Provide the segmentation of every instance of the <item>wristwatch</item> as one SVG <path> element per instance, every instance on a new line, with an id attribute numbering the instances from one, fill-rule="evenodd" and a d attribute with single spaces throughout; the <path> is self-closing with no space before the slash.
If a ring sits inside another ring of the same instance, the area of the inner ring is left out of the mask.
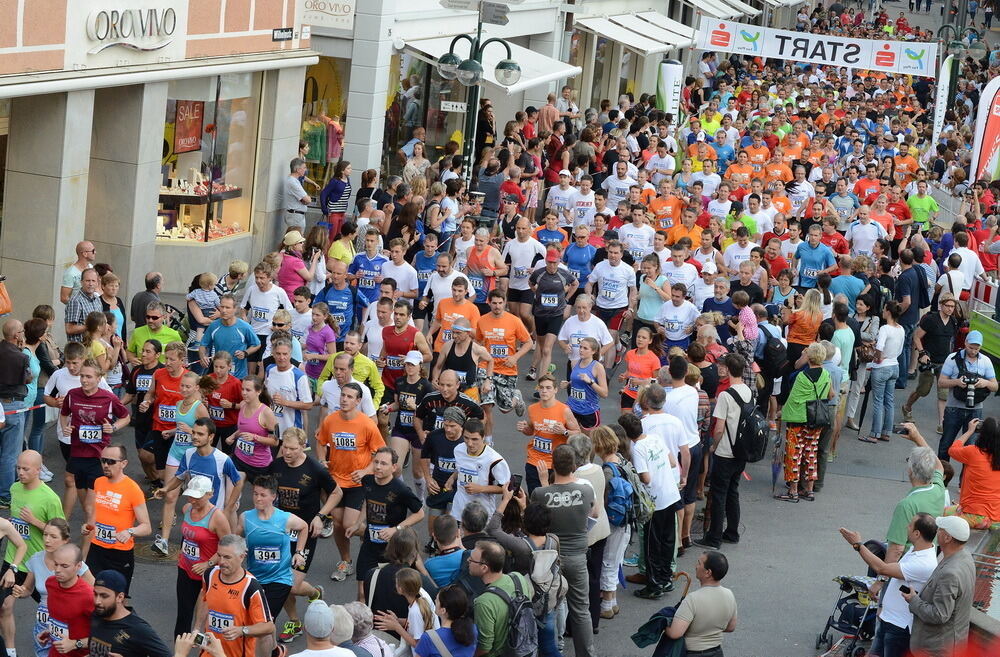
<path id="1" fill-rule="evenodd" d="M 245 637 L 249 635 L 249 630 L 248 626 L 243 626 L 242 629 L 242 635 Z"/>
<path id="2" fill-rule="evenodd" d="M 134 537 L 135 533 L 134 527 L 129 527 L 126 531 L 132 536 Z"/>
<path id="3" fill-rule="evenodd" d="M 862 545 L 860 542 L 856 542 L 852 544 L 853 549 L 856 551 L 860 552 L 860 550 Z"/>
<path id="4" fill-rule="evenodd" d="M 84 649 L 87 645 L 87 642 L 82 639 L 79 639 L 75 641 L 74 645 L 75 649 L 80 650 Z"/>

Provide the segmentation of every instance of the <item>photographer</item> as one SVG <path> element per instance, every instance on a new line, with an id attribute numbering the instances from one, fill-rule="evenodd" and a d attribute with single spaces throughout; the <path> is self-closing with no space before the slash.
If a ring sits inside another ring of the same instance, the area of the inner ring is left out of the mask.
<path id="1" fill-rule="evenodd" d="M 949 448 L 949 455 L 964 465 L 961 483 L 959 504 L 945 509 L 945 515 L 958 515 L 967 520 L 972 528 L 988 530 L 993 523 L 1000 522 L 1000 425 L 994 416 L 982 421 L 973 419 L 964 433 L 956 438 Z M 975 435 L 974 445 L 965 443 Z"/>
<path id="2" fill-rule="evenodd" d="M 949 354 L 952 341 L 956 333 L 958 321 L 954 318 L 957 302 L 953 294 L 945 292 L 938 297 L 938 313 L 929 312 L 922 317 L 914 334 L 914 345 L 917 349 L 919 374 L 917 386 L 902 406 L 903 416 L 906 421 L 912 421 L 912 408 L 916 401 L 930 393 L 932 385 L 939 374 L 942 366 Z M 943 423 L 943 416 L 948 394 L 947 389 L 938 386 L 938 426 L 940 434 Z"/>
<path id="3" fill-rule="evenodd" d="M 948 397 L 945 407 L 943 419 L 943 430 L 938 450 L 938 456 L 943 460 L 948 460 L 948 449 L 959 433 L 973 419 L 983 419 L 983 402 L 991 392 L 997 392 L 998 386 L 992 361 L 984 354 L 980 353 L 984 337 L 980 331 L 974 330 L 968 333 L 965 348 L 948 356 L 943 365 L 938 380 L 939 388 L 952 389 L 952 394 Z"/>

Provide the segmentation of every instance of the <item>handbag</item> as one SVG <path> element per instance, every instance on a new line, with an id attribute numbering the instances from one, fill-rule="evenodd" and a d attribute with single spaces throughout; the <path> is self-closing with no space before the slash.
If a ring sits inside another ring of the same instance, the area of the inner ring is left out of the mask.
<path id="1" fill-rule="evenodd" d="M 0 276 L 0 315 L 10 314 L 13 310 L 13 305 L 5 285 L 6 276 Z"/>
<path id="2" fill-rule="evenodd" d="M 876 354 L 876 349 L 874 344 L 869 342 L 863 342 L 856 347 L 857 358 L 860 363 L 868 363 L 874 361 Z"/>
<path id="3" fill-rule="evenodd" d="M 832 425 L 832 410 L 826 399 L 821 399 L 818 390 L 816 382 L 812 382 L 816 398 L 806 402 L 806 426 L 811 429 L 820 428 L 826 428 Z M 805 376 L 804 372 L 801 376 Z"/>

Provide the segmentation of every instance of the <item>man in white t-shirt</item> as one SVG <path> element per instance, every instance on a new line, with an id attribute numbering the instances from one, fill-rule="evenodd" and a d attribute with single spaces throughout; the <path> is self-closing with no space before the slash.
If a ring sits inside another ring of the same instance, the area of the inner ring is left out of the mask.
<path id="1" fill-rule="evenodd" d="M 703 460 L 703 453 L 698 422 L 699 393 L 695 386 L 685 383 L 690 364 L 685 357 L 675 356 L 670 358 L 668 369 L 672 387 L 667 392 L 663 407 L 665 413 L 679 420 L 683 427 L 683 436 L 690 453 L 690 466 L 686 472 L 681 490 L 683 507 L 679 515 L 680 534 L 683 547 L 690 546 L 690 535 L 695 513 L 695 506 L 697 499 L 697 487 Z"/>
<path id="2" fill-rule="evenodd" d="M 559 172 L 559 185 L 549 188 L 546 195 L 545 206 L 548 209 L 553 209 L 558 212 L 560 219 L 559 226 L 572 226 L 574 222 L 574 217 L 570 210 L 573 196 L 576 194 L 577 190 L 569 185 L 573 175 L 569 170 L 564 169 Z"/>
<path id="3" fill-rule="evenodd" d="M 557 337 L 559 345 L 566 354 L 572 367 L 579 359 L 579 345 L 584 338 L 589 337 L 596 339 L 601 346 L 601 353 L 599 359 L 610 350 L 614 343 L 613 338 L 606 324 L 592 313 L 594 302 L 592 296 L 588 294 L 579 294 L 574 303 L 575 314 L 565 320 Z"/>
<path id="4" fill-rule="evenodd" d="M 888 238 L 885 228 L 877 222 L 872 221 L 870 214 L 871 208 L 867 205 L 861 205 L 856 212 L 856 220 L 850 223 L 846 232 L 845 236 L 851 247 L 851 256 L 871 256 L 876 240 Z"/>
<path id="5" fill-rule="evenodd" d="M 668 154 L 667 144 L 661 139 L 657 145 L 656 153 L 650 157 L 649 161 L 646 163 L 645 170 L 651 174 L 652 183 L 658 187 L 660 182 L 665 179 L 670 180 L 673 174 L 675 166 L 675 156 Z"/>
<path id="6" fill-rule="evenodd" d="M 701 182 L 703 186 L 703 195 L 707 197 L 712 197 L 716 191 L 721 181 L 721 177 L 716 173 L 714 160 L 705 160 L 703 163 L 703 171 L 692 173 L 692 181 L 697 182 Z"/>
<path id="7" fill-rule="evenodd" d="M 272 355 L 275 363 L 266 369 L 264 384 L 272 399 L 271 408 L 277 420 L 276 436 L 280 438 L 282 432 L 290 427 L 305 428 L 305 415 L 312 408 L 313 399 L 308 377 L 304 373 L 293 366 L 291 362 L 291 343 L 289 339 L 279 338 L 272 342 Z"/>
<path id="8" fill-rule="evenodd" d="M 747 208 L 745 214 L 753 219 L 757 228 L 757 232 L 751 237 L 756 241 L 761 239 L 764 234 L 773 231 L 774 227 L 773 217 L 775 213 L 766 212 L 761 206 L 761 200 L 759 195 L 752 194 L 747 197 Z"/>
<path id="9" fill-rule="evenodd" d="M 590 175 L 585 175 L 580 178 L 579 188 L 570 196 L 569 207 L 573 228 L 582 224 L 592 227 L 595 210 L 595 195 L 592 189 L 593 179 Z"/>
<path id="10" fill-rule="evenodd" d="M 739 543 L 740 505 L 738 486 L 747 461 L 734 457 L 732 444 L 735 440 L 742 405 L 753 403 L 754 395 L 748 386 L 743 383 L 743 374 L 746 367 L 750 366 L 740 354 L 730 353 L 721 358 L 728 371 L 730 387 L 719 395 L 712 416 L 718 420 L 714 425 L 710 477 L 710 491 L 712 508 L 717 511 L 711 514 L 711 526 L 702 538 L 691 540 L 696 545 L 710 549 L 719 549 L 723 541 L 734 543 Z"/>
<path id="11" fill-rule="evenodd" d="M 740 225 L 736 231 L 737 241 L 726 248 L 723 254 L 723 260 L 731 281 L 736 281 L 739 277 L 739 266 L 742 262 L 749 261 L 752 250 L 759 245 L 749 240 L 749 232 L 745 226 Z"/>
<path id="12" fill-rule="evenodd" d="M 919 594 L 938 565 L 934 541 L 937 531 L 936 519 L 928 513 L 920 512 L 914 515 L 907 526 L 907 539 L 913 545 L 896 563 L 888 563 L 867 548 L 860 533 L 840 527 L 840 533 L 882 581 L 888 577 L 878 617 L 880 621 L 877 631 L 875 642 L 882 646 L 884 655 L 909 655 L 910 632 L 913 622 L 913 615 L 900 590 L 900 586 L 907 586 L 913 594 Z"/>
<path id="13" fill-rule="evenodd" d="M 615 207 L 629 196 L 629 188 L 637 184 L 635 180 L 627 175 L 627 162 L 620 161 L 615 164 L 615 175 L 609 176 L 602 182 L 601 186 L 607 193 L 607 201 L 611 207 Z"/>
<path id="14" fill-rule="evenodd" d="M 676 460 L 671 450 L 658 432 L 645 433 L 643 425 L 635 415 L 630 413 L 622 416 L 619 421 L 627 436 L 632 442 L 632 463 L 642 482 L 646 486 L 654 504 L 654 511 L 649 521 L 644 525 L 642 551 L 645 558 L 645 587 L 635 592 L 635 596 L 647 599 L 658 599 L 673 590 L 672 575 L 672 564 L 677 534 L 675 506 L 680 499 L 677 479 L 675 474 Z"/>
<path id="15" fill-rule="evenodd" d="M 69 265 L 64 272 L 60 292 L 60 302 L 66 304 L 72 295 L 81 288 L 81 279 L 83 271 L 92 267 L 96 257 L 96 249 L 92 242 L 82 241 L 76 245 L 75 250 L 77 257 L 76 261 Z"/>
<path id="16" fill-rule="evenodd" d="M 730 193 L 729 182 L 722 182 L 717 189 L 717 197 L 708 203 L 707 210 L 710 216 L 721 217 L 725 218 L 729 213 L 732 206 L 732 202 L 729 197 Z"/>
<path id="17" fill-rule="evenodd" d="M 671 286 L 671 300 L 664 302 L 657 315 L 655 322 L 661 327 L 666 338 L 664 348 L 678 346 L 686 349 L 690 342 L 691 337 L 699 312 L 691 302 L 685 299 L 687 288 L 683 283 L 676 283 Z"/>
<path id="18" fill-rule="evenodd" d="M 414 267 L 404 260 L 406 250 L 405 243 L 402 238 L 395 238 L 389 242 L 390 256 L 390 262 L 383 265 L 381 271 L 383 278 L 392 278 L 396 283 L 396 292 L 398 298 L 406 301 L 412 305 L 418 294 L 419 287 L 417 273 Z"/>
<path id="19" fill-rule="evenodd" d="M 347 383 L 352 382 L 356 383 L 362 388 L 362 398 L 360 409 L 363 414 L 375 420 L 376 412 L 371 393 L 368 387 L 353 377 L 354 365 L 354 357 L 347 353 L 341 353 L 334 358 L 334 376 L 322 384 L 320 395 L 320 406 L 324 408 L 323 417 L 332 412 L 340 410 L 340 397 L 341 387 Z"/>
<path id="20" fill-rule="evenodd" d="M 622 261 L 623 245 L 619 240 L 611 240 L 606 244 L 607 259 L 597 264 L 589 275 L 585 290 L 589 296 L 597 292 L 595 314 L 608 325 L 615 343 L 618 339 L 618 334 L 623 320 L 632 316 L 637 299 L 636 277 L 633 268 Z M 615 354 L 610 350 L 605 354 L 604 365 L 609 368 Z"/>
<path id="21" fill-rule="evenodd" d="M 698 270 L 694 265 L 687 262 L 687 248 L 675 244 L 670 251 L 670 260 L 662 266 L 662 274 L 666 276 L 671 285 L 678 283 L 684 284 L 689 295 L 690 296 L 699 277 Z"/>
<path id="22" fill-rule="evenodd" d="M 984 266 L 976 253 L 968 248 L 969 240 L 969 233 L 961 232 L 956 234 L 954 238 L 955 246 L 951 253 L 961 256 L 961 262 L 958 268 L 962 273 L 964 277 L 964 285 L 963 290 L 970 290 L 974 282 L 977 278 L 985 278 L 985 273 Z"/>

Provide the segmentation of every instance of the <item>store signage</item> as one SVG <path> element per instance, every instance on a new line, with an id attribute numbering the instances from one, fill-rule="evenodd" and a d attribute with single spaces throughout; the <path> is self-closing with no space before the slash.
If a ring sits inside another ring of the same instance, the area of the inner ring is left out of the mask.
<path id="1" fill-rule="evenodd" d="M 143 52 L 148 52 L 163 49 L 171 43 L 178 24 L 177 13 L 173 7 L 164 8 L 132 9 L 112 9 L 92 12 L 87 18 L 86 29 L 89 39 L 97 44 L 89 50 L 87 54 L 97 54 L 106 49 L 117 46 Z"/>
<path id="2" fill-rule="evenodd" d="M 353 29 L 355 9 L 355 0 L 305 0 L 303 17 L 302 22 L 307 25 L 340 29 Z"/>
<path id="3" fill-rule="evenodd" d="M 178 100 L 176 104 L 176 111 L 174 131 L 174 152 L 178 154 L 201 150 L 201 137 L 204 115 L 204 101 Z"/>
<path id="4" fill-rule="evenodd" d="M 276 28 L 272 30 L 272 41 L 278 42 L 279 41 L 289 41 L 293 39 L 294 33 L 293 28 L 290 27 L 286 28 Z"/>
<path id="5" fill-rule="evenodd" d="M 443 112 L 463 113 L 467 111 L 467 103 L 455 101 L 441 101 L 440 105 L 442 113 Z"/>
<path id="6" fill-rule="evenodd" d="M 937 44 L 928 42 L 916 42 L 856 39 L 782 30 L 710 18 L 703 15 L 697 37 L 697 47 L 702 50 L 712 50 L 768 58 L 906 74 L 936 78 Z"/>

